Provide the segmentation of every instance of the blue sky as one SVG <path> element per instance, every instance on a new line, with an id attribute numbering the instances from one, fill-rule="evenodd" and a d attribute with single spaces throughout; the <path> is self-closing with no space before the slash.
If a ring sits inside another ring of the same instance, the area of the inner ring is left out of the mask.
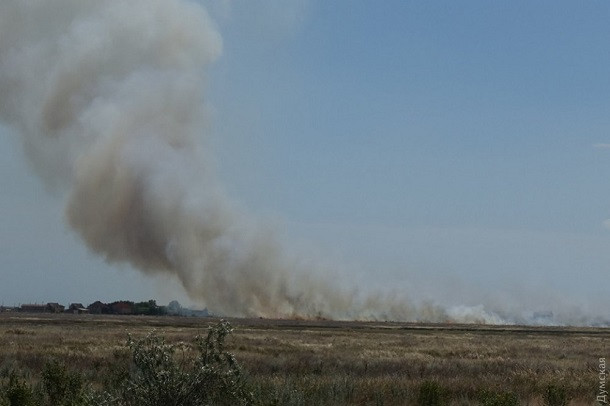
<path id="1" fill-rule="evenodd" d="M 606 151 L 593 149 L 593 144 L 604 142 L 609 119 L 605 116 L 609 83 L 605 69 L 608 65 L 606 7 L 550 3 L 534 7 L 526 3 L 436 3 L 384 2 L 380 4 L 323 2 L 310 5 L 303 22 L 280 41 L 265 40 L 238 28 L 225 36 L 225 56 L 214 69 L 223 71 L 222 79 L 212 84 L 212 98 L 228 109 L 218 125 L 229 132 L 243 134 L 235 143 L 244 143 L 245 158 L 262 180 L 246 179 L 247 188 L 262 190 L 262 200 L 275 188 L 273 202 L 254 202 L 313 221 L 370 221 L 406 225 L 471 226 L 593 231 L 608 215 L 608 194 L 603 186 L 608 163 Z M 245 61 L 232 61 L 240 55 Z"/>
<path id="2" fill-rule="evenodd" d="M 538 309 L 553 308 L 559 300 L 589 309 L 609 297 L 602 286 L 610 266 L 610 238 L 602 222 L 610 216 L 610 149 L 598 146 L 609 139 L 608 96 L 609 92 L 608 5 L 602 2 L 421 2 L 389 1 L 385 2 L 294 2 L 283 10 L 293 24 L 274 31 L 279 12 L 267 21 L 269 31 L 251 29 L 247 21 L 265 18 L 252 9 L 233 8 L 230 19 L 219 19 L 224 39 L 224 55 L 212 71 L 211 96 L 218 112 L 215 129 L 225 137 L 219 153 L 221 173 L 234 197 L 257 212 L 280 217 L 294 226 L 289 232 L 318 242 L 362 273 L 362 283 L 407 287 L 413 294 L 474 304 L 502 299 L 500 306 L 521 302 Z"/>
<path id="3" fill-rule="evenodd" d="M 539 310 L 596 312 L 610 303 L 606 282 L 610 263 L 610 232 L 603 222 L 610 217 L 610 147 L 610 98 L 610 6 L 609 2 L 527 1 L 496 2 L 482 1 L 293 1 L 265 2 L 228 1 L 206 2 L 223 38 L 223 54 L 207 74 L 212 140 L 218 172 L 229 194 L 250 213 L 278 224 L 278 233 L 293 246 L 327 258 L 358 284 L 407 292 L 418 299 L 430 299 L 450 305 L 464 304 Z M 135 271 L 124 272 L 93 257 L 62 224 L 62 197 L 47 194 L 23 161 L 18 141 L 6 131 L 0 131 L 1 184 L 3 281 L 0 296 L 7 304 L 49 300 L 90 302 L 130 296 L 137 299 L 182 297 L 177 286 L 166 290 L 167 280 L 147 280 Z"/>

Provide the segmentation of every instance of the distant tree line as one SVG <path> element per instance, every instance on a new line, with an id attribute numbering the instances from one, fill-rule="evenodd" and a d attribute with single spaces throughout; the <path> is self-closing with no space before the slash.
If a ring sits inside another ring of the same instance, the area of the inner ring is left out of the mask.
<path id="1" fill-rule="evenodd" d="M 104 303 L 100 301 L 97 301 L 86 307 L 90 314 L 115 314 L 152 315 L 168 315 L 167 306 L 158 306 L 155 300 L 150 300 L 148 301 L 139 302 L 127 301 L 117 301 L 110 303 Z"/>
<path id="2" fill-rule="evenodd" d="M 0 312 L 6 312 L 13 311 L 31 313 L 46 313 L 103 314 L 126 315 L 141 315 L 160 316 L 164 315 L 181 316 L 191 316 L 206 317 L 210 315 L 207 309 L 201 310 L 195 310 L 182 307 L 179 302 L 174 300 L 166 306 L 158 306 L 155 300 L 136 302 L 124 300 L 107 303 L 102 302 L 98 300 L 85 307 L 80 303 L 73 303 L 66 307 L 57 303 L 37 304 L 24 304 L 19 307 L 0 307 Z"/>

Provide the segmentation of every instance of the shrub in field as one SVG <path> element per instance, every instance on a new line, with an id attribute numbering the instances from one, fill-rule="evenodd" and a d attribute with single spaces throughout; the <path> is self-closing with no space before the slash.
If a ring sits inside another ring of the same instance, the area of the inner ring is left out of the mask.
<path id="1" fill-rule="evenodd" d="M 483 406 L 519 406 L 519 401 L 517 395 L 511 392 L 494 392 L 485 390 L 480 393 L 479 398 L 480 404 Z"/>
<path id="2" fill-rule="evenodd" d="M 87 404 L 85 397 L 85 391 L 83 377 L 77 372 L 68 370 L 64 364 L 56 360 L 50 360 L 45 365 L 42 374 L 42 383 L 46 400 L 46 404 L 57 406 L 79 406 Z"/>
<path id="3" fill-rule="evenodd" d="M 131 352 L 131 367 L 127 370 L 118 367 L 116 377 L 107 380 L 113 384 L 104 391 L 98 392 L 85 385 L 83 376 L 77 372 L 68 370 L 64 364 L 53 360 L 46 363 L 42 372 L 40 383 L 34 389 L 29 382 L 12 372 L 0 382 L 0 406 L 165 406 L 250 405 L 254 403 L 252 394 L 247 391 L 240 367 L 233 356 L 225 350 L 224 341 L 232 330 L 228 322 L 222 321 L 217 325 L 210 328 L 206 337 L 196 337 L 195 342 L 196 355 L 192 357 L 192 347 L 182 343 L 168 345 L 163 338 L 151 333 L 141 340 L 128 339 L 128 345 Z M 176 353 L 180 350 L 182 356 Z"/>
<path id="4" fill-rule="evenodd" d="M 418 398 L 418 404 L 421 406 L 439 406 L 445 404 L 445 394 L 442 387 L 438 383 L 434 381 L 425 381 L 420 387 Z"/>
<path id="5" fill-rule="evenodd" d="M 232 330 L 229 322 L 221 321 L 218 325 L 210 328 L 206 338 L 198 336 L 196 340 L 196 349 L 198 353 L 194 360 L 189 356 L 177 357 L 176 350 L 188 351 L 186 344 L 169 344 L 161 337 L 151 334 L 140 340 L 129 339 L 128 344 L 132 353 L 133 367 L 128 380 L 119 391 L 116 404 L 127 406 L 194 406 L 214 404 L 219 405 L 248 405 L 254 403 L 251 395 L 246 389 L 240 368 L 233 355 L 224 350 L 224 341 Z"/>
<path id="6" fill-rule="evenodd" d="M 12 372 L 9 377 L 8 382 L 0 391 L 0 406 L 37 406 L 38 404 L 32 387 L 24 379 L 19 377 L 15 372 Z"/>
<path id="7" fill-rule="evenodd" d="M 7 382 L 0 390 L 0 406 L 98 406 L 97 402 L 92 402 L 93 393 L 85 388 L 82 376 L 76 372 L 70 371 L 61 363 L 57 361 L 48 361 L 45 365 L 42 374 L 40 384 L 34 386 L 14 370 L 10 372 Z"/>
<path id="8" fill-rule="evenodd" d="M 565 387 L 552 383 L 547 386 L 543 394 L 544 404 L 548 406 L 564 406 L 568 404 L 569 400 Z"/>

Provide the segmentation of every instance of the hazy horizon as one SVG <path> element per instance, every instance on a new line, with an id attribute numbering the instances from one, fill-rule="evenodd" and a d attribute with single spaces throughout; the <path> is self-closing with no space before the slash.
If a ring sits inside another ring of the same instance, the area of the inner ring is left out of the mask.
<path id="1" fill-rule="evenodd" d="M 610 269 L 610 121 L 608 109 L 610 54 L 607 49 L 609 4 L 561 2 L 491 4 L 483 1 L 418 3 L 396 1 L 351 3 L 301 0 L 255 3 L 228 1 L 203 3 L 211 20 L 209 30 L 218 33 L 221 48 L 202 72 L 203 103 L 204 131 L 210 170 L 235 213 L 251 217 L 280 242 L 282 254 L 294 259 L 294 267 L 328 274 L 341 287 L 355 288 L 359 294 L 378 294 L 417 304 L 440 306 L 456 317 L 484 312 L 509 321 L 530 320 L 536 312 L 553 312 L 551 323 L 584 324 L 609 318 L 610 295 L 605 282 Z M 14 128 L 0 127 L 0 207 L 2 222 L 0 226 L 0 304 L 156 299 L 161 305 L 176 299 L 185 306 L 214 307 L 187 294 L 174 276 L 157 272 L 147 275 L 124 263 L 108 262 L 92 253 L 66 225 L 66 192 L 39 179 Z M 5 93 L 0 102 L 9 105 Z"/>

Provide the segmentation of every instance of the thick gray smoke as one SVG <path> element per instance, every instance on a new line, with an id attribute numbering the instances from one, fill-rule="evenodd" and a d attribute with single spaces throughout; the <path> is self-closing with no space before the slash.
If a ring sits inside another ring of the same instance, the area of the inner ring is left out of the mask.
<path id="1" fill-rule="evenodd" d="M 50 187 L 67 193 L 66 217 L 90 248 L 110 262 L 128 262 L 145 273 L 164 272 L 175 274 L 191 297 L 204 302 L 214 310 L 235 315 L 357 317 L 365 313 L 394 318 L 413 317 L 403 305 L 369 311 L 364 300 L 358 306 L 353 296 L 332 287 L 319 278 L 308 278 L 306 272 L 294 272 L 294 265 L 284 258 L 270 234 L 234 209 L 215 180 L 205 156 L 206 112 L 203 95 L 205 68 L 221 54 L 221 39 L 205 11 L 198 4 L 179 0 L 86 1 L 78 0 L 4 0 L 0 5 L 0 118 L 22 136 L 25 150 L 34 167 Z"/>
<path id="2" fill-rule="evenodd" d="M 410 306 L 404 299 L 379 296 L 359 296 L 319 276 L 321 269 L 313 273 L 286 257 L 268 230 L 234 208 L 216 181 L 206 153 L 207 118 L 204 91 L 206 67 L 221 55 L 221 38 L 202 6 L 186 0 L 1 0 L 0 5 L 0 119 L 22 137 L 24 149 L 32 165 L 50 189 L 66 194 L 66 218 L 90 249 L 113 263 L 129 263 L 146 273 L 168 273 L 176 276 L 191 297 L 224 314 L 286 317 L 379 318 L 401 320 L 447 320 L 502 322 L 497 316 L 478 308 L 460 308 L 452 313 L 433 306 Z"/>

